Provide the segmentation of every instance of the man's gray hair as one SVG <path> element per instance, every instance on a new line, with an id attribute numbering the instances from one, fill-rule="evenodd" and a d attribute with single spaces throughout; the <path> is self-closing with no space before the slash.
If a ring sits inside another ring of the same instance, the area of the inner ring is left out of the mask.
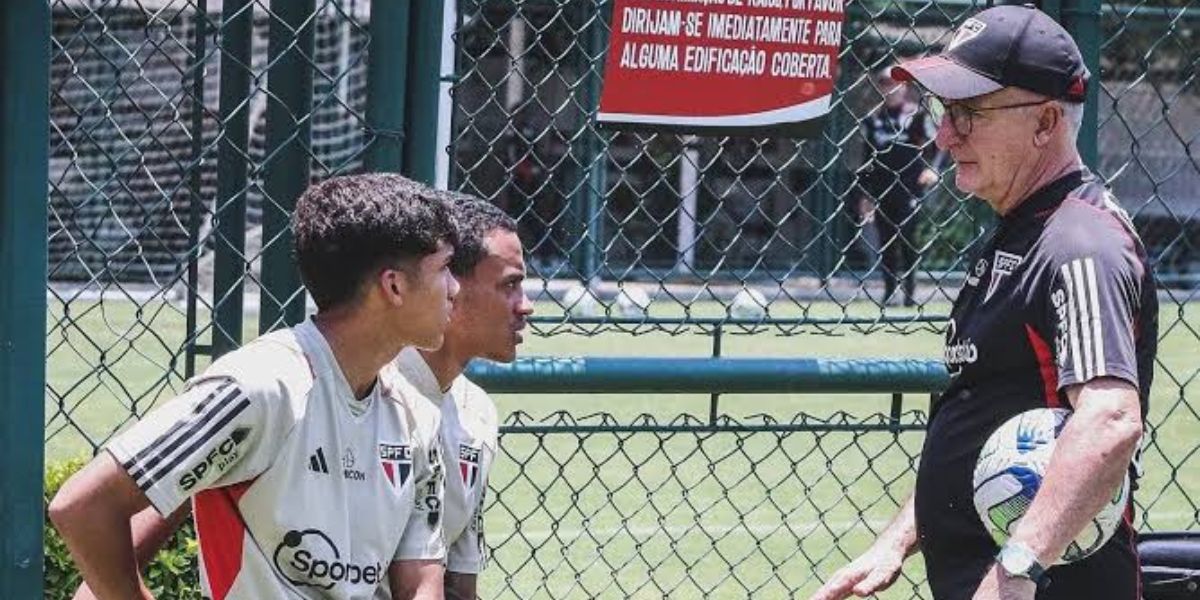
<path id="1" fill-rule="evenodd" d="M 1077 140 L 1082 124 L 1085 104 L 1059 100 L 1058 103 L 1062 109 L 1068 128 L 1072 140 Z"/>

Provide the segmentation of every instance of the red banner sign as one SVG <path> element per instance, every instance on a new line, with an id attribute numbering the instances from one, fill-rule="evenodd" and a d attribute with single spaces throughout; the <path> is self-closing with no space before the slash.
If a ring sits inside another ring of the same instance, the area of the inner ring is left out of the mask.
<path id="1" fill-rule="evenodd" d="M 683 131 L 692 133 L 802 135 L 819 131 L 820 121 L 829 112 L 844 14 L 844 0 L 615 0 L 611 35 L 598 121 L 622 128 Z"/>

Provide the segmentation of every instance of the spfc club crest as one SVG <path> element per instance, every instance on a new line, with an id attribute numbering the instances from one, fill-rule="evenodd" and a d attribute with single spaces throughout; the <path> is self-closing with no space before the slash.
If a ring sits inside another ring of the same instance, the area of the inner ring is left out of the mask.
<path id="1" fill-rule="evenodd" d="M 1022 256 L 997 250 L 994 255 L 991 277 L 984 299 L 984 303 L 988 301 L 998 288 L 1004 277 L 1011 274 L 1019 267 L 1023 260 Z"/>
<path id="2" fill-rule="evenodd" d="M 406 444 L 379 443 L 379 448 L 381 465 L 386 477 L 393 487 L 398 488 L 403 487 L 410 475 L 412 468 L 412 451 L 410 446 Z"/>
<path id="3" fill-rule="evenodd" d="M 481 449 L 464 444 L 460 444 L 459 449 L 459 460 L 460 474 L 464 485 L 468 488 L 473 488 L 476 484 L 479 474 Z"/>

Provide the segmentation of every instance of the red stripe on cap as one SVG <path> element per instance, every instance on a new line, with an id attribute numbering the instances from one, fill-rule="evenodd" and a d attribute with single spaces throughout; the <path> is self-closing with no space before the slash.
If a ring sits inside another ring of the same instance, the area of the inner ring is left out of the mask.
<path id="1" fill-rule="evenodd" d="M 204 563 L 204 571 L 213 600 L 225 600 L 242 567 L 242 549 L 245 537 L 245 525 L 237 505 L 240 499 L 255 481 L 251 480 L 230 486 L 202 491 L 193 498 L 193 509 L 201 557 Z"/>
<path id="2" fill-rule="evenodd" d="M 1087 80 L 1081 75 L 1075 75 L 1072 79 L 1066 92 L 1066 96 L 1068 100 L 1081 101 L 1086 100 Z"/>
<path id="3" fill-rule="evenodd" d="M 1058 376 L 1052 353 L 1049 346 L 1029 324 L 1024 324 L 1028 339 L 1038 361 L 1041 378 L 1043 382 L 1046 405 L 1050 408 L 1057 408 L 1061 406 L 1058 393 Z"/>

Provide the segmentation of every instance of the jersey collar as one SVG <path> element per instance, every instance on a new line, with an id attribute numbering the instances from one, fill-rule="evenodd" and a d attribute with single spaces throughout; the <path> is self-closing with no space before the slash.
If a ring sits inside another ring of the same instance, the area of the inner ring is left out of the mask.
<path id="1" fill-rule="evenodd" d="M 381 382 L 378 375 L 369 393 L 361 400 L 356 397 L 327 340 L 311 317 L 293 328 L 309 361 L 315 377 L 320 377 L 319 373 L 327 373 L 332 378 L 336 393 L 345 398 L 348 406 L 355 415 L 361 414 L 372 405 L 372 400 L 380 393 Z"/>
<path id="2" fill-rule="evenodd" d="M 1026 221 L 1032 219 L 1043 219 L 1059 205 L 1070 191 L 1078 187 L 1086 180 L 1092 177 L 1086 168 L 1064 175 L 1039 189 L 1001 219 L 1006 224 Z"/>
<path id="3" fill-rule="evenodd" d="M 396 358 L 396 364 L 399 370 L 404 376 L 420 393 L 439 405 L 445 396 L 434 373 L 419 351 L 413 347 L 405 347 Z"/>

